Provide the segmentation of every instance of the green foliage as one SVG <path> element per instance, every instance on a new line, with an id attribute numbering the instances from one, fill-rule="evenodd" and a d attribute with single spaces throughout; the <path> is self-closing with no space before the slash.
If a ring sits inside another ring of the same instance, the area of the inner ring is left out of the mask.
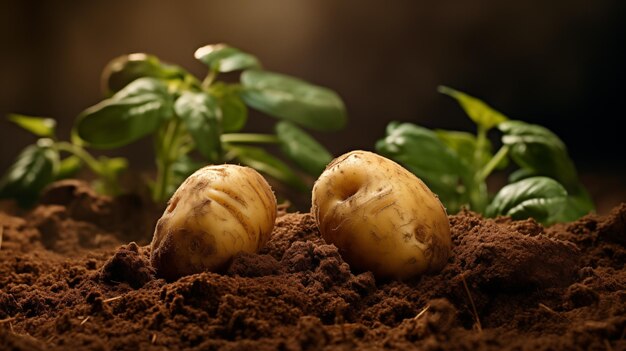
<path id="1" fill-rule="evenodd" d="M 377 152 L 400 163 L 424 181 L 440 198 L 451 210 L 458 211 L 462 205 L 470 200 L 464 184 L 470 181 L 471 172 L 469 168 L 437 135 L 434 131 L 409 123 L 391 122 L 387 127 L 387 136 L 377 142 L 376 147 Z"/>
<path id="2" fill-rule="evenodd" d="M 303 130 L 292 123 L 287 121 L 282 121 L 276 124 L 275 129 L 281 148 L 286 155 L 292 160 L 302 169 L 313 176 L 319 176 L 324 170 L 327 164 L 332 161 L 332 155 L 320 144 L 316 140 Z"/>
<path id="3" fill-rule="evenodd" d="M 38 143 L 26 147 L 17 157 L 16 161 L 9 169 L 0 181 L 0 198 L 15 198 L 21 206 L 28 206 L 33 204 L 37 199 L 42 189 L 53 180 L 59 164 L 58 155 L 52 148 L 52 141 L 48 139 L 42 139 Z"/>
<path id="4" fill-rule="evenodd" d="M 122 158 L 115 158 L 111 159 L 104 157 L 96 159 L 87 152 L 82 146 L 82 142 L 72 143 L 57 140 L 55 132 L 56 120 L 49 118 L 10 114 L 8 119 L 36 136 L 41 137 L 32 145 L 26 147 L 4 175 L 0 181 L 0 198 L 14 198 L 20 206 L 27 207 L 35 203 L 41 192 L 50 182 L 74 176 L 81 168 L 84 163 L 100 177 L 95 182 L 95 189 L 103 193 L 114 195 L 120 191 L 117 180 L 118 176 L 127 166 L 126 160 Z"/>
<path id="5" fill-rule="evenodd" d="M 346 121 L 345 107 L 340 97 L 334 92 L 328 89 L 310 84 L 299 79 L 280 74 L 259 70 L 247 70 L 242 73 L 241 80 L 243 88 L 242 97 L 246 104 L 267 114 L 274 117 L 291 121 L 308 128 L 324 131 L 332 131 L 344 128 Z"/>
<path id="6" fill-rule="evenodd" d="M 332 131 L 342 128 L 346 122 L 346 112 L 342 100 L 335 92 L 293 77 L 262 70 L 259 60 L 254 56 L 241 50 L 222 44 L 203 46 L 195 52 L 195 57 L 209 68 L 206 77 L 201 81 L 181 67 L 163 62 L 155 56 L 141 53 L 117 57 L 107 64 L 102 75 L 102 83 L 106 98 L 83 111 L 77 118 L 73 129 L 71 142 L 55 141 L 53 119 L 11 115 L 10 120 L 37 136 L 51 138 L 46 149 L 34 146 L 26 149 L 3 179 L 0 195 L 7 197 L 24 198 L 24 203 L 31 203 L 45 185 L 53 180 L 74 175 L 84 163 L 100 177 L 96 182 L 97 189 L 105 193 L 114 194 L 120 191 L 117 180 L 121 172 L 127 168 L 127 161 L 121 158 L 93 157 L 84 148 L 113 149 L 130 144 L 145 137 L 153 137 L 157 171 L 156 181 L 151 182 L 153 199 L 164 203 L 186 177 L 206 163 L 237 162 L 248 165 L 299 190 L 306 191 L 309 187 L 300 174 L 319 175 L 333 156 L 311 136 L 298 126 L 324 131 Z M 248 122 L 248 106 L 279 119 L 274 134 L 239 133 Z M 302 171 L 293 171 L 285 162 L 263 149 L 249 144 L 277 145 L 285 157 Z M 219 73 L 242 71 L 239 84 L 217 80 Z M 62 151 L 71 155 L 61 160 Z"/>
<path id="7" fill-rule="evenodd" d="M 162 82 L 154 78 L 139 78 L 131 83 L 108 99 L 104 100 L 82 112 L 79 116 L 76 124 L 78 136 L 92 147 L 103 149 L 110 149 L 126 145 L 154 132 L 163 122 L 172 117 L 172 98 L 168 93 L 167 88 Z"/>
<path id="8" fill-rule="evenodd" d="M 565 204 L 568 194 L 564 187 L 558 182 L 551 178 L 538 176 L 524 179 L 514 183 L 506 185 L 497 193 L 488 207 L 485 214 L 492 217 L 498 215 L 508 215 L 515 219 L 521 219 L 532 217 L 543 223 L 550 224 L 556 221 L 556 216 L 561 209 Z"/>
<path id="9" fill-rule="evenodd" d="M 215 45 L 208 45 L 197 49 L 194 55 L 196 58 L 208 66 L 211 71 L 226 73 L 234 71 L 255 68 L 260 68 L 260 62 L 256 57 L 240 50 L 223 44 L 217 44 Z"/>
<path id="10" fill-rule="evenodd" d="M 433 131 L 413 124 L 392 122 L 388 125 L 386 137 L 375 144 L 378 152 L 399 162 L 423 180 L 437 194 L 450 212 L 455 213 L 465 206 L 489 216 L 508 215 L 515 219 L 532 217 L 545 224 L 574 220 L 594 209 L 593 202 L 578 178 L 576 170 L 563 143 L 554 133 L 543 127 L 509 119 L 479 99 L 447 87 L 440 87 L 439 91 L 456 99 L 477 127 L 477 135 L 464 132 L 439 130 Z M 491 200 L 487 191 L 486 180 L 493 170 L 507 168 L 509 157 L 519 168 L 509 175 L 510 184 L 502 188 Z M 502 133 L 502 147 L 494 154 L 486 133 L 495 127 Z"/>
<path id="11" fill-rule="evenodd" d="M 219 106 L 215 98 L 210 95 L 199 92 L 186 91 L 177 99 L 174 108 L 176 115 L 180 117 L 193 139 L 196 147 L 201 154 L 210 162 L 220 162 L 222 153 L 220 136 L 221 132 Z"/>
<path id="12" fill-rule="evenodd" d="M 37 136 L 42 137 L 54 137 L 55 135 L 56 122 L 53 118 L 37 117 L 29 116 L 17 114 L 8 114 L 8 120 L 16 124 L 26 130 Z"/>

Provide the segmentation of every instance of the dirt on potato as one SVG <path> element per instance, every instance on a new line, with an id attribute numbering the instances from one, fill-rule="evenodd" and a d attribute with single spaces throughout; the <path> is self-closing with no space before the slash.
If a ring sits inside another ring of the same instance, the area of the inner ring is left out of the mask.
<path id="1" fill-rule="evenodd" d="M 607 216 L 589 215 L 575 222 L 544 228 L 532 220 L 487 219 L 468 211 L 450 217 L 454 252 L 441 273 L 406 282 L 376 280 L 371 273 L 352 271 L 334 246 L 323 243 L 310 214 L 281 213 L 271 239 L 259 254 L 240 254 L 222 274 L 204 273 L 188 276 L 171 283 L 155 277 L 149 262 L 150 227 L 156 220 L 153 210 L 147 211 L 134 199 L 130 204 L 98 197 L 77 181 L 52 194 L 48 192 L 41 204 L 26 214 L 0 212 L 0 224 L 4 229 L 0 258 L 0 350 L 159 350 L 182 349 L 209 350 L 392 350 L 617 350 L 626 349 L 626 203 L 617 207 Z"/>

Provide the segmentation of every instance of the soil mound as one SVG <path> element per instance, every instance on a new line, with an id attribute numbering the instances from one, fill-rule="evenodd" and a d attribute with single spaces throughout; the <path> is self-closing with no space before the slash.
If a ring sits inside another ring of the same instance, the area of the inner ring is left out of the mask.
<path id="1" fill-rule="evenodd" d="M 0 252 L 0 350 L 86 349 L 91 350 L 183 349 L 270 350 L 396 349 L 400 350 L 609 349 L 626 349 L 626 234 L 624 230 L 626 203 L 618 207 L 608 216 L 589 215 L 575 222 L 544 228 L 533 220 L 487 219 L 468 211 L 450 217 L 454 253 L 441 273 L 405 282 L 376 280 L 371 273 L 353 271 L 333 245 L 327 245 L 321 238 L 310 214 L 283 214 L 278 218 L 272 239 L 259 254 L 238 254 L 223 274 L 205 273 L 188 276 L 170 283 L 156 277 L 149 263 L 149 237 L 132 231 L 131 212 L 117 213 L 109 203 L 98 199 L 75 184 L 67 184 L 22 218 L 0 212 L 4 235 Z"/>

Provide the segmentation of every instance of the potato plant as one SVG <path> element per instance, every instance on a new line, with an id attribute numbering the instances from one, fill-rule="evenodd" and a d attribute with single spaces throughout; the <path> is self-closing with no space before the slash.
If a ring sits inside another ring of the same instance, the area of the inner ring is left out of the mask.
<path id="1" fill-rule="evenodd" d="M 354 268 L 371 271 L 378 277 L 386 278 L 407 279 L 428 272 L 437 272 L 443 268 L 451 251 L 450 227 L 446 212 L 440 201 L 421 180 L 398 164 L 374 153 L 363 151 L 354 151 L 339 157 L 330 163 L 314 185 L 312 197 L 312 211 L 322 237 L 339 248 L 343 258 Z"/>
<path id="2" fill-rule="evenodd" d="M 391 122 L 387 128 L 387 135 L 376 143 L 376 151 L 402 164 L 419 177 L 437 194 L 450 212 L 455 213 L 465 206 L 489 216 L 508 215 L 515 219 L 523 219 L 532 217 L 545 224 L 572 221 L 593 210 L 594 206 L 589 194 L 579 180 L 575 167 L 567 152 L 566 146 L 556 135 L 544 127 L 515 120 L 511 120 L 479 99 L 447 87 L 440 87 L 439 92 L 455 98 L 478 128 L 475 136 L 468 132 L 429 129 L 409 123 Z M 511 160 L 518 168 L 509 175 L 509 184 L 493 195 L 488 194 L 486 180 L 493 171 L 506 168 Z M 494 153 L 487 133 L 495 129 L 500 130 L 502 146 Z"/>
<path id="3" fill-rule="evenodd" d="M 181 67 L 163 62 L 155 56 L 141 53 L 126 55 L 114 59 L 105 67 L 102 77 L 102 85 L 106 98 L 82 112 L 76 120 L 71 142 L 50 142 L 50 134 L 43 135 L 47 139 L 26 149 L 0 182 L 0 197 L 28 198 L 31 204 L 44 186 L 56 178 L 67 176 L 63 169 L 77 170 L 81 164 L 86 164 L 102 179 L 104 192 L 113 193 L 118 190 L 117 176 L 126 165 L 125 159 L 94 159 L 85 148 L 105 150 L 121 147 L 146 137 L 152 137 L 157 170 L 156 180 L 150 182 L 153 199 L 157 202 L 165 202 L 185 178 L 203 165 L 233 162 L 244 164 L 302 191 L 307 191 L 308 187 L 301 174 L 259 145 L 278 145 L 284 156 L 305 173 L 316 178 L 332 158 L 331 154 L 301 127 L 321 131 L 336 131 L 346 124 L 346 111 L 342 100 L 334 91 L 289 76 L 264 70 L 255 56 L 224 44 L 202 46 L 195 53 L 195 58 L 208 68 L 206 78 L 200 80 Z M 243 133 L 248 117 L 248 107 L 279 119 L 272 134 Z M 30 119 L 41 126 L 50 123 L 51 119 L 24 117 L 16 123 L 37 134 L 36 129 L 26 119 Z M 239 71 L 239 81 L 235 84 L 219 80 L 220 75 Z M 59 152 L 68 153 L 71 157 L 61 160 Z"/>
<path id="4" fill-rule="evenodd" d="M 276 217 L 276 199 L 269 185 L 263 177 L 252 168 L 228 164 L 204 167 L 195 172 L 184 181 L 172 196 L 164 213 L 157 224 L 151 245 L 151 263 L 158 275 L 171 281 L 182 276 L 207 271 L 218 271 L 224 268 L 237 252 L 257 252 L 269 239 Z"/>

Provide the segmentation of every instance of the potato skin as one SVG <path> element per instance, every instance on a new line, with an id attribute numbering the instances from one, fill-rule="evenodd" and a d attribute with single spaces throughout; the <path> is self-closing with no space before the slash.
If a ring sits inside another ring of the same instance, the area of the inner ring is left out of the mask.
<path id="1" fill-rule="evenodd" d="M 269 185 L 261 175 L 251 168 L 227 164 L 205 167 L 197 171 L 186 179 L 172 196 L 164 213 L 157 224 L 151 245 L 151 263 L 156 270 L 158 276 L 171 280 L 187 275 L 207 271 L 218 271 L 224 268 L 237 252 L 256 252 L 269 240 L 276 217 L 276 199 Z"/>
<path id="2" fill-rule="evenodd" d="M 331 162 L 314 185 L 312 196 L 312 210 L 322 237 L 328 242 L 338 247 L 342 256 L 351 266 L 360 270 L 371 270 L 377 278 L 408 279 L 422 274 L 441 270 L 446 263 L 451 251 L 450 227 L 445 209 L 438 199 L 421 180 L 398 164 L 374 153 L 358 150 L 342 155 Z"/>

